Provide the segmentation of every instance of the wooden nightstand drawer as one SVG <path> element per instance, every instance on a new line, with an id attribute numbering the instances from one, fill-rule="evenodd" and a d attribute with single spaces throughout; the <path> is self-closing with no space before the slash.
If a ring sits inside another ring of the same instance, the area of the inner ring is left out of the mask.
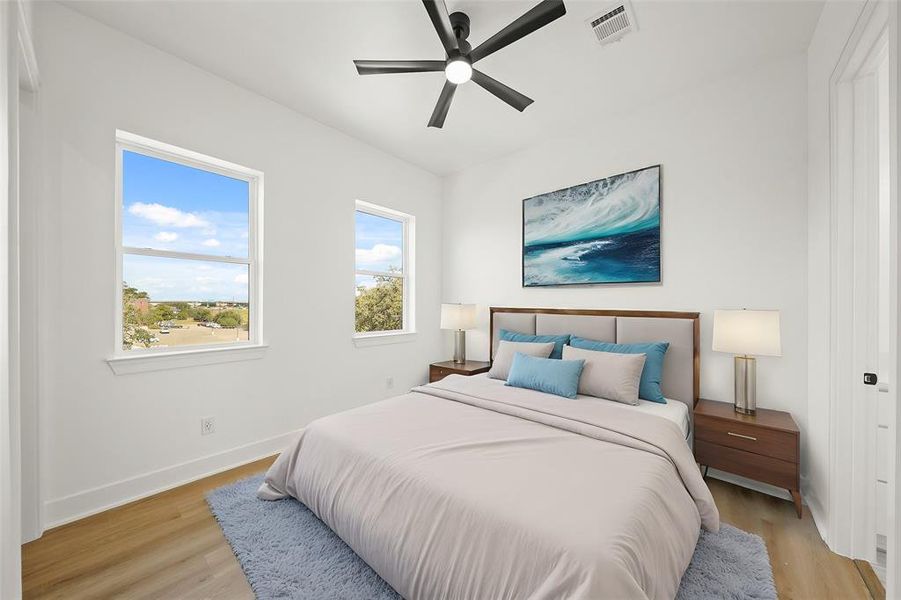
<path id="1" fill-rule="evenodd" d="M 432 363 L 429 368 L 429 382 L 433 383 L 441 380 L 449 375 L 456 374 L 467 376 L 483 373 L 488 371 L 491 363 L 479 361 L 467 361 L 461 364 L 450 361 L 442 361 L 444 362 Z"/>
<path id="2" fill-rule="evenodd" d="M 439 381 L 449 375 L 455 373 L 448 369 L 437 367 L 431 366 L 429 374 L 429 383 Z"/>
<path id="3" fill-rule="evenodd" d="M 694 450 L 697 461 L 712 468 L 721 470 L 787 489 L 797 489 L 798 483 L 798 464 L 729 447 L 722 446 L 701 440 L 694 440 Z"/>
<path id="4" fill-rule="evenodd" d="M 710 417 L 703 415 L 695 415 L 695 438 L 723 446 L 737 449 L 790 462 L 799 462 L 798 436 L 794 433 L 767 428 L 756 425 Z"/>

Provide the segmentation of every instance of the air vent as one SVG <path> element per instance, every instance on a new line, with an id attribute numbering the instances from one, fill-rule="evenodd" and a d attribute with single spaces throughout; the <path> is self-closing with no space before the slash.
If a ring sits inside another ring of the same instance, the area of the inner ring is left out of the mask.
<path id="1" fill-rule="evenodd" d="M 629 2 L 616 2 L 602 13 L 588 20 L 587 23 L 594 33 L 599 44 L 607 44 L 618 40 L 628 33 L 637 30 L 637 25 Z"/>

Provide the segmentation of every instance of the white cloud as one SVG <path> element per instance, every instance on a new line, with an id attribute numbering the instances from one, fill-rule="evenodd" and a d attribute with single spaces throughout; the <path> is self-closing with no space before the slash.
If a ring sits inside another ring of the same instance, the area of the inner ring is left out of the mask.
<path id="1" fill-rule="evenodd" d="M 220 246 L 220 242 L 216 239 L 212 238 L 208 239 L 201 243 L 207 247 L 216 247 Z"/>
<path id="2" fill-rule="evenodd" d="M 373 263 L 390 261 L 400 257 L 402 253 L 401 248 L 397 246 L 384 244 L 376 244 L 370 249 L 356 248 L 356 261 L 366 263 Z"/>
<path id="3" fill-rule="evenodd" d="M 173 242 L 178 239 L 178 234 L 173 232 L 161 231 L 154 236 L 155 240 L 166 243 Z"/>
<path id="4" fill-rule="evenodd" d="M 245 273 L 241 273 L 243 274 L 239 274 L 234 277 L 234 282 L 240 284 L 247 284 L 248 282 L 248 275 Z"/>
<path id="5" fill-rule="evenodd" d="M 131 214 L 151 221 L 161 226 L 169 226 L 181 228 L 202 227 L 209 227 L 210 225 L 206 220 L 193 213 L 187 213 L 173 207 L 168 207 L 157 203 L 147 204 L 138 202 L 131 205 L 128 210 Z"/>

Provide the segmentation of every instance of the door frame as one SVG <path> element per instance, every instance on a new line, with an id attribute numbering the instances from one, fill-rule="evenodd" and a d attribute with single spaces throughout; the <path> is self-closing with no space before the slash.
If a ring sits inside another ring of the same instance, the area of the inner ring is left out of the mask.
<path id="1" fill-rule="evenodd" d="M 15 25 L 16 5 L 3 2 L 0 6 L 0 92 L 0 596 L 14 598 L 21 596 L 19 475 L 20 464 L 18 407 L 10 351 L 13 338 L 10 332 L 10 300 L 9 277 L 10 249 L 9 241 L 10 225 L 9 220 L 15 182 L 16 160 L 12 153 L 15 130 L 15 119 L 18 86 L 15 39 Z"/>
<path id="2" fill-rule="evenodd" d="M 872 321 L 854 314 L 862 298 L 854 289 L 872 275 L 869 266 L 855 251 L 855 236 L 867 235 L 867 227 L 854 219 L 860 199 L 870 189 L 872 172 L 860 170 L 875 143 L 855 143 L 860 108 L 854 101 L 867 93 L 865 80 L 869 60 L 877 44 L 887 44 L 889 64 L 898 67 L 898 30 L 897 7 L 894 2 L 871 0 L 864 7 L 829 81 L 829 212 L 830 216 L 828 369 L 829 377 L 829 469 L 827 542 L 832 550 L 848 556 L 874 561 L 876 557 L 875 481 L 876 449 L 875 432 L 876 404 L 862 384 L 863 370 L 878 370 L 869 362 L 857 331 L 874 328 Z M 892 168 L 890 198 L 890 305 L 891 353 L 893 365 L 898 365 L 899 331 L 897 318 L 899 273 L 897 259 L 899 222 L 897 179 L 898 128 L 893 126 L 889 144 Z M 898 537 L 892 508 L 895 491 L 894 482 L 889 482 L 888 552 L 895 557 Z M 897 124 L 897 74 L 890 73 L 890 123 Z M 889 385 L 889 392 L 896 400 L 898 391 L 897 366 L 894 373 L 879 374 Z M 894 590 L 898 570 L 889 565 L 890 589 Z M 896 425 L 892 434 L 896 438 L 899 430 Z M 894 443 L 896 455 L 899 445 Z"/>
<path id="3" fill-rule="evenodd" d="M 901 199 L 901 41 L 901 8 L 897 2 L 891 2 L 889 8 L 889 60 L 894 62 L 889 64 L 890 146 L 890 201 L 892 208 L 891 220 L 895 233 L 892 237 L 891 255 L 895 261 L 892 270 L 895 275 L 895 299 L 901 297 L 901 261 L 899 255 L 898 232 L 901 228 L 901 211 L 898 206 Z M 894 451 L 894 465 L 890 465 L 891 480 L 888 486 L 888 530 L 890 534 L 887 543 L 887 598 L 901 599 L 901 515 L 898 506 L 901 495 L 901 435 L 901 412 L 897 405 L 899 393 L 895 393 Z M 890 308 L 895 321 L 892 328 L 894 345 L 895 379 L 892 383 L 897 387 L 901 370 L 901 332 L 898 325 L 898 303 Z"/>

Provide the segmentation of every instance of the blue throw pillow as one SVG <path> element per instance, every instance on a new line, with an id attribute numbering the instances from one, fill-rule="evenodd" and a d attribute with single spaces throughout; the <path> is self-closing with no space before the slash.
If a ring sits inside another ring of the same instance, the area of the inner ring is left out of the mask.
<path id="1" fill-rule="evenodd" d="M 553 342 L 555 346 L 549 358 L 556 359 L 562 359 L 562 352 L 563 346 L 569 343 L 571 335 L 534 335 L 514 332 L 502 329 L 500 331 L 500 340 L 516 342 L 542 343 Z"/>
<path id="2" fill-rule="evenodd" d="M 620 344 L 598 341 L 572 336 L 569 344 L 576 348 L 607 352 L 627 354 L 646 354 L 646 359 L 641 375 L 639 387 L 639 398 L 653 402 L 666 403 L 660 386 L 662 379 L 664 358 L 669 346 L 669 342 L 657 342 Z"/>
<path id="3" fill-rule="evenodd" d="M 565 360 L 534 357 L 521 353 L 515 353 L 505 385 L 510 386 L 531 389 L 569 398 L 576 398 L 581 374 L 584 364 L 584 360 Z"/>

